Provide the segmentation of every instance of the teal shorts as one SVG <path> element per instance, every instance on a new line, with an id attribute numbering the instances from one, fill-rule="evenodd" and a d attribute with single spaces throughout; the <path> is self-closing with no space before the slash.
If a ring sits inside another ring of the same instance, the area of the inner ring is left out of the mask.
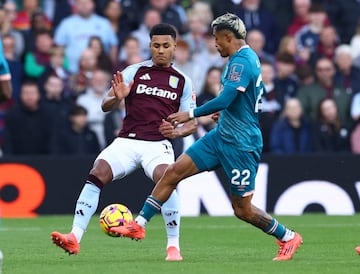
<path id="1" fill-rule="evenodd" d="M 232 194 L 243 197 L 247 196 L 253 193 L 255 189 L 255 179 L 261 155 L 261 150 L 245 151 L 240 149 L 241 144 L 235 144 L 223 142 L 219 135 L 216 132 L 216 130 L 212 130 L 204 136 L 198 140 L 191 146 L 185 152 L 194 162 L 200 172 L 214 170 L 219 167 L 223 168 L 229 180 L 229 187 Z"/>

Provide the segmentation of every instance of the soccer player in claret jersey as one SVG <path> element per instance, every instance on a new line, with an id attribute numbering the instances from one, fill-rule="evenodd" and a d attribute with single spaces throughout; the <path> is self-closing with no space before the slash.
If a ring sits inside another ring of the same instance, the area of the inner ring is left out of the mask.
<path id="1" fill-rule="evenodd" d="M 98 155 L 77 201 L 72 229 L 69 234 L 63 234 L 55 231 L 51 235 L 52 241 L 70 254 L 78 254 L 80 247 L 80 241 L 87 227 L 91 217 L 97 209 L 100 193 L 103 186 L 115 179 L 122 178 L 141 166 L 148 177 L 157 182 L 161 177 L 168 165 L 174 162 L 174 152 L 169 139 L 186 136 L 195 132 L 197 125 L 195 120 L 188 121 L 181 126 L 174 127 L 171 123 L 164 120 L 172 113 L 180 110 L 187 111 L 196 106 L 193 86 L 189 78 L 171 65 L 176 47 L 176 30 L 170 24 L 158 24 L 153 27 L 150 33 L 150 47 L 153 59 L 129 66 L 124 71 L 115 73 L 112 85 L 102 104 L 102 110 L 107 111 L 116 108 L 118 103 L 125 98 L 126 115 L 123 122 L 123 126 L 117 138 Z M 163 206 L 162 210 L 167 232 L 167 261 L 182 261 L 179 244 L 179 227 L 180 223 L 179 202 L 175 189 Z"/>
<path id="2" fill-rule="evenodd" d="M 241 19 L 235 15 L 228 13 L 215 19 L 212 23 L 212 27 L 218 51 L 224 57 L 229 57 L 229 62 L 225 65 L 222 75 L 222 90 L 218 96 L 199 107 L 186 112 L 179 112 L 171 115 L 167 118 L 174 126 L 201 116 L 213 114 L 218 118 L 218 126 L 196 142 L 179 157 L 174 164 L 170 165 L 145 202 L 143 207 L 136 219 L 127 226 L 112 229 L 113 233 L 119 236 L 141 239 L 145 237 L 145 226 L 152 216 L 157 213 L 181 180 L 185 178 L 206 170 L 213 170 L 221 165 L 228 176 L 232 205 L 236 217 L 251 224 L 276 238 L 279 249 L 277 256 L 272 259 L 277 261 L 290 260 L 302 242 L 302 237 L 296 232 L 289 229 L 268 214 L 251 203 L 255 187 L 255 180 L 263 144 L 258 122 L 261 105 L 261 97 L 264 91 L 264 87 L 260 72 L 260 62 L 255 52 L 245 43 L 246 29 Z M 220 111 L 220 115 L 215 114 Z"/>

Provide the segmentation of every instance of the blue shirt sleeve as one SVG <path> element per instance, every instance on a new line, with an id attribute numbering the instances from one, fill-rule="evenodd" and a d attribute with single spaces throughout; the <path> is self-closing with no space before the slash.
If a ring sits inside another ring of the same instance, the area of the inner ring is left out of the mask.
<path id="1" fill-rule="evenodd" d="M 237 96 L 239 91 L 228 85 L 226 85 L 217 97 L 209 101 L 203 105 L 194 109 L 194 117 L 196 117 L 205 116 L 227 108 L 236 97 Z"/>

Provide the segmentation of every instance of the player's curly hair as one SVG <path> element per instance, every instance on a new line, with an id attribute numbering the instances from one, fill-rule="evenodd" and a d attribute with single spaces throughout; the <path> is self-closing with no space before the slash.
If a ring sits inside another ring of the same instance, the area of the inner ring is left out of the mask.
<path id="1" fill-rule="evenodd" d="M 235 37 L 239 39 L 245 39 L 247 31 L 245 26 L 243 22 L 237 15 L 231 13 L 227 13 L 223 15 L 218 17 L 212 21 L 211 26 L 214 31 L 224 30 L 225 29 L 229 30 L 234 33 Z"/>

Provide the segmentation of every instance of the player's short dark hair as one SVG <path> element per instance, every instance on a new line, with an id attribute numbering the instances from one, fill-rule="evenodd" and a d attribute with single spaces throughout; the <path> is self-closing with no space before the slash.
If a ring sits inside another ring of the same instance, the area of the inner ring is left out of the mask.
<path id="1" fill-rule="evenodd" d="M 161 23 L 156 25 L 151 29 L 150 34 L 150 38 L 154 37 L 152 36 L 155 35 L 170 35 L 175 41 L 177 36 L 175 27 L 169 24 L 165 23 Z"/>

